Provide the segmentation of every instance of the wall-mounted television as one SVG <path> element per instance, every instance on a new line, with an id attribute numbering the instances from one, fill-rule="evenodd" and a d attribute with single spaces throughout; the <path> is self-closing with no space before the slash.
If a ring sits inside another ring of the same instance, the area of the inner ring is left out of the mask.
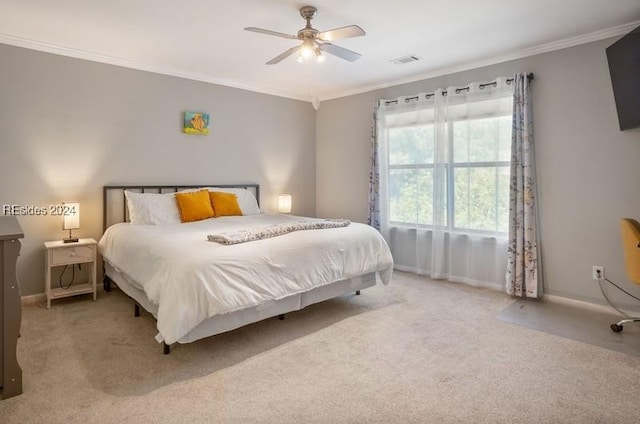
<path id="1" fill-rule="evenodd" d="M 625 130 L 640 127 L 640 27 L 638 27 L 607 48 L 606 51 L 617 111 L 620 129 Z"/>

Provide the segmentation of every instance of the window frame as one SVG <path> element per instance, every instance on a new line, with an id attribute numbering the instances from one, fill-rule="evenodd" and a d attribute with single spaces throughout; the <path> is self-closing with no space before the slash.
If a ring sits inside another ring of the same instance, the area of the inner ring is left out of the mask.
<path id="1" fill-rule="evenodd" d="M 510 169 L 512 160 L 473 162 L 454 162 L 454 135 L 453 127 L 456 122 L 464 122 L 492 118 L 508 117 L 511 115 L 488 113 L 470 118 L 467 116 L 455 118 L 445 123 L 448 147 L 447 163 L 443 164 L 446 176 L 446 222 L 445 226 L 451 233 L 466 234 L 473 234 L 485 236 L 506 235 L 505 231 L 498 231 L 497 214 L 494 230 L 485 230 L 472 228 L 458 227 L 455 222 L 455 168 L 493 168 L 496 172 L 501 168 Z M 391 182 L 391 170 L 406 169 L 412 170 L 427 169 L 434 170 L 436 166 L 434 153 L 433 162 L 429 163 L 400 164 L 396 165 L 391 164 L 390 148 L 391 140 L 389 133 L 389 129 L 410 128 L 421 126 L 434 126 L 435 122 L 428 122 L 411 125 L 397 125 L 386 128 L 387 147 L 386 151 L 387 159 L 387 180 Z M 434 224 L 423 224 L 412 222 L 393 221 L 389 215 L 389 224 L 398 227 L 407 227 L 425 229 L 434 229 Z M 390 212 L 390 196 L 387 196 L 388 209 Z M 496 195 L 494 201 L 496 212 L 498 208 Z M 498 186 L 497 177 L 496 178 L 494 187 Z"/>

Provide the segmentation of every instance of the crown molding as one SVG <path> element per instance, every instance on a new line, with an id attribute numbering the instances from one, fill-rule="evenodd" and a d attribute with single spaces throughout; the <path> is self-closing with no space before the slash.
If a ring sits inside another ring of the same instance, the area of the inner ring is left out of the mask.
<path id="1" fill-rule="evenodd" d="M 179 70 L 148 63 L 112 56 L 99 54 L 82 50 L 64 47 L 50 43 L 18 37 L 0 32 L 0 43 L 74 58 L 107 64 L 143 71 L 197 81 L 215 84 L 239 89 L 287 98 L 309 102 L 313 101 L 310 95 L 304 95 L 270 88 L 247 84 L 232 80 L 215 78 L 201 74 L 185 72 Z"/>
<path id="2" fill-rule="evenodd" d="M 200 74 L 185 72 L 175 69 L 118 57 L 100 54 L 6 34 L 0 32 L 0 43 L 69 57 L 118 66 L 164 75 L 220 85 L 255 92 L 309 102 L 311 103 L 335 99 L 441 76 L 500 63 L 521 58 L 558 50 L 625 34 L 640 25 L 640 21 L 635 21 L 630 23 L 586 34 L 515 51 L 502 55 L 483 60 L 443 68 L 401 79 L 393 80 L 382 83 L 362 86 L 351 90 L 343 90 L 323 95 L 319 95 L 316 99 L 312 96 L 248 84 L 233 80 L 216 78 Z"/>
<path id="3" fill-rule="evenodd" d="M 413 82 L 469 70 L 505 62 L 531 56 L 563 49 L 625 34 L 640 25 L 640 21 L 635 21 L 630 23 L 574 37 L 564 39 L 510 52 L 506 54 L 478 61 L 466 63 L 439 69 L 401 79 L 389 81 L 383 83 L 364 86 L 352 90 L 340 91 L 326 95 L 318 96 L 320 101 L 330 100 L 340 98 Z"/>

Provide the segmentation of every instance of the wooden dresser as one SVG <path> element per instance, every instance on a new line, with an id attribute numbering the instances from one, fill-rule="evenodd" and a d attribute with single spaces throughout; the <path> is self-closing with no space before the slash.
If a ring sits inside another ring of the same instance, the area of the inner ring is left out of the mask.
<path id="1" fill-rule="evenodd" d="M 22 230 L 15 216 L 0 216 L 0 399 L 5 399 L 22 393 L 22 371 L 17 361 L 16 348 L 21 326 L 21 301 L 19 285 L 17 279 L 16 266 L 21 244 L 19 239 L 24 237 Z"/>

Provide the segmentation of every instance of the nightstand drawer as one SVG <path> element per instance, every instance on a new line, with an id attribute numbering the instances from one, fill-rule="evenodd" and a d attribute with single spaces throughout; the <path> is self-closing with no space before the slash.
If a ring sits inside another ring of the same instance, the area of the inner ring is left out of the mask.
<path id="1" fill-rule="evenodd" d="M 66 247 L 52 250 L 51 265 L 52 266 L 76 263 L 89 262 L 93 261 L 95 256 L 95 246 L 78 246 L 72 247 Z"/>

